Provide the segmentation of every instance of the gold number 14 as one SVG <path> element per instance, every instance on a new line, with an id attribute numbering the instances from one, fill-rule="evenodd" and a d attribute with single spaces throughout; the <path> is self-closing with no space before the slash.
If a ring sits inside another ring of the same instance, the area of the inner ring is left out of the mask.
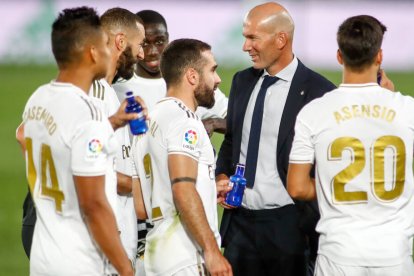
<path id="1" fill-rule="evenodd" d="M 41 187 L 40 191 L 42 196 L 52 199 L 55 203 L 56 212 L 61 213 L 62 211 L 62 204 L 65 198 L 63 193 L 60 189 L 57 177 L 56 170 L 54 163 L 50 146 L 42 143 L 41 150 Z M 37 174 L 33 158 L 33 144 L 31 138 L 26 138 L 27 158 L 27 162 L 28 180 L 30 189 L 33 196 L 35 196 L 33 192 L 37 177 Z M 51 185 L 48 185 L 48 173 L 50 178 Z"/>

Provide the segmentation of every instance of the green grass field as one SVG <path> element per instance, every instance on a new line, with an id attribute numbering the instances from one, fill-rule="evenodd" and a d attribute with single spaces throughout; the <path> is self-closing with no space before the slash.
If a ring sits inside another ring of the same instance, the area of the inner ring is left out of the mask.
<path id="1" fill-rule="evenodd" d="M 57 71 L 55 66 L 39 66 L 27 65 L 23 66 L 11 65 L 0 65 L 0 97 L 1 113 L 0 120 L 1 124 L 0 147 L 1 156 L 0 163 L 0 181 L 1 185 L 0 202 L 0 275 L 28 275 L 28 261 L 24 253 L 20 238 L 22 209 L 22 203 L 27 190 L 23 156 L 15 140 L 15 130 L 20 122 L 24 106 L 31 93 L 40 85 L 48 82 L 56 76 Z M 396 89 L 414 95 L 414 89 L 413 72 L 400 73 L 396 72 L 389 72 L 389 76 L 396 85 Z M 220 68 L 219 72 L 222 79 L 221 90 L 228 93 L 233 75 L 237 69 Z M 332 72 L 322 71 L 321 73 L 336 84 L 340 83 L 342 75 L 338 72 Z M 222 135 L 214 135 L 213 140 L 214 146 L 218 149 L 222 139 Z"/>

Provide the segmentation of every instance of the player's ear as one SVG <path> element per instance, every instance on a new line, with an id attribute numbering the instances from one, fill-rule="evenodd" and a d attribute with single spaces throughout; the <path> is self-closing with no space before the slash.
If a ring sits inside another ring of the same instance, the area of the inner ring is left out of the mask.
<path id="1" fill-rule="evenodd" d="M 199 75 L 197 71 L 193 68 L 189 68 L 186 70 L 185 77 L 187 81 L 187 82 L 194 86 L 198 84 L 199 79 Z"/>
<path id="2" fill-rule="evenodd" d="M 375 61 L 377 65 L 381 65 L 383 60 L 383 54 L 382 49 L 380 49 L 376 56 L 376 60 Z"/>
<path id="3" fill-rule="evenodd" d="M 281 49 L 287 44 L 288 40 L 287 33 L 283 32 L 278 32 L 280 33 L 276 34 L 276 45 L 278 49 Z"/>
<path id="4" fill-rule="evenodd" d="M 91 47 L 90 45 L 89 52 L 91 59 L 92 63 L 96 63 L 98 58 L 98 53 L 97 49 L 93 44 Z"/>
<path id="5" fill-rule="evenodd" d="M 123 52 L 125 49 L 127 45 L 126 37 L 124 33 L 117 33 L 115 36 L 115 44 L 117 49 L 121 52 Z"/>
<path id="6" fill-rule="evenodd" d="M 337 60 L 340 65 L 343 65 L 343 60 L 342 55 L 339 49 L 337 51 Z"/>

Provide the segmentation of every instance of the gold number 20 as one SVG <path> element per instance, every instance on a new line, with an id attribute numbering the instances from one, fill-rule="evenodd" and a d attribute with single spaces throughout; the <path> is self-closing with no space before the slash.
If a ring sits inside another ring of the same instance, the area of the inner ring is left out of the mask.
<path id="1" fill-rule="evenodd" d="M 62 213 L 62 204 L 65 198 L 63 193 L 60 189 L 57 177 L 56 170 L 54 163 L 50 146 L 42 143 L 41 150 L 41 195 L 48 198 L 52 199 L 55 203 L 55 208 L 58 213 Z M 25 138 L 26 143 L 27 153 L 28 178 L 29 186 L 33 196 L 34 187 L 37 178 L 37 174 L 33 159 L 33 144 L 31 138 Z M 48 173 L 49 173 L 51 185 L 48 185 Z"/>
<path id="2" fill-rule="evenodd" d="M 378 200 L 385 201 L 392 201 L 398 198 L 403 192 L 405 181 L 405 170 L 406 158 L 405 145 L 402 139 L 396 136 L 382 136 L 375 140 L 370 149 L 370 166 L 371 176 L 370 183 L 373 194 Z M 333 197 L 333 202 L 340 203 L 353 203 L 366 202 L 368 197 L 366 191 L 345 191 L 345 186 L 362 172 L 365 167 L 366 163 L 365 149 L 363 144 L 359 139 L 352 137 L 341 137 L 334 140 L 331 144 L 328 150 L 328 160 L 332 161 L 341 160 L 343 151 L 348 150 L 351 154 L 351 164 L 341 171 L 332 179 Z M 385 150 L 392 150 L 392 190 L 385 190 L 385 181 L 384 176 L 385 172 Z"/>

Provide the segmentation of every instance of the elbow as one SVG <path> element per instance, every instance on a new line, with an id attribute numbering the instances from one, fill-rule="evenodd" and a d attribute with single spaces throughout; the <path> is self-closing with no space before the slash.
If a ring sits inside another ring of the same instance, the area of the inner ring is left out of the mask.
<path id="1" fill-rule="evenodd" d="M 87 220 L 89 220 L 95 216 L 99 216 L 100 211 L 104 209 L 104 203 L 97 199 L 90 199 L 90 200 L 79 202 L 79 205 L 83 215 L 86 219 Z"/>
<path id="2" fill-rule="evenodd" d="M 305 200 L 307 197 L 309 191 L 308 190 L 309 187 L 306 185 L 306 181 L 303 179 L 297 177 L 296 175 L 290 173 L 288 174 L 287 185 L 287 191 L 291 198 L 298 200 Z"/>
<path id="3" fill-rule="evenodd" d="M 135 209 L 137 218 L 140 220 L 144 220 L 148 219 L 148 217 L 147 213 L 145 209 L 145 207 L 140 207 L 142 208 L 137 208 Z"/>
<path id="4" fill-rule="evenodd" d="M 306 198 L 306 194 L 304 190 L 291 183 L 288 183 L 287 190 L 291 198 L 298 200 L 304 200 Z"/>
<path id="5" fill-rule="evenodd" d="M 132 177 L 117 172 L 117 191 L 118 195 L 124 196 L 129 194 L 132 193 Z"/>

